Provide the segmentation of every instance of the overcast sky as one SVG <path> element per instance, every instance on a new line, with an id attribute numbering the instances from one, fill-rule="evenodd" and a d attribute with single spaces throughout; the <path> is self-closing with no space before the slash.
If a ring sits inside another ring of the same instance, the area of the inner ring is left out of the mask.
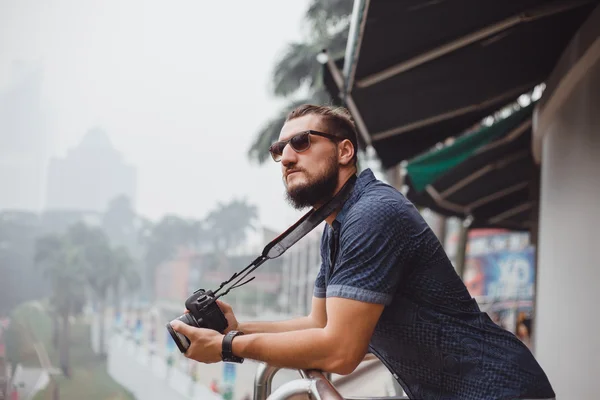
<path id="1" fill-rule="evenodd" d="M 284 202 L 279 166 L 271 162 L 260 167 L 250 163 L 245 154 L 260 125 L 273 115 L 281 101 L 270 96 L 268 86 L 274 61 L 289 41 L 302 39 L 303 15 L 309 1 L 254 0 L 210 1 L 202 0 L 0 0 L 0 89 L 9 83 L 11 68 L 15 60 L 40 61 L 43 68 L 43 105 L 52 155 L 59 156 L 78 143 L 89 127 L 104 126 L 114 145 L 138 171 L 138 182 L 136 207 L 141 214 L 156 219 L 168 212 L 191 217 L 202 217 L 218 202 L 244 196 L 259 207 L 262 224 L 275 229 L 283 229 L 301 215 Z"/>

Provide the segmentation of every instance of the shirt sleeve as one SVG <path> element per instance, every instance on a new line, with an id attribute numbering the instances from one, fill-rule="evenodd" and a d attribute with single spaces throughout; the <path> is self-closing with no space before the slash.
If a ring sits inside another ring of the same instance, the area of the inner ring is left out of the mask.
<path id="1" fill-rule="evenodd" d="M 324 271 L 324 267 L 322 263 L 316 279 L 315 282 L 313 296 L 319 298 L 325 298 L 326 296 L 326 289 Z"/>
<path id="2" fill-rule="evenodd" d="M 371 203 L 369 208 L 355 209 L 348 213 L 341 229 L 339 255 L 326 291 L 326 297 L 341 297 L 360 301 L 387 305 L 391 303 L 394 294 L 401 277 L 409 266 L 417 236 L 411 233 L 411 218 L 405 218 L 406 211 L 399 202 L 389 201 L 381 201 L 377 203 Z"/>
<path id="3" fill-rule="evenodd" d="M 324 258 L 325 253 L 324 249 L 327 245 L 326 240 L 326 232 L 324 232 L 321 238 L 320 250 L 321 260 L 321 266 L 317 275 L 315 282 L 314 289 L 313 293 L 314 297 L 321 298 L 326 298 L 326 278 L 325 274 L 326 270 L 326 264 Z"/>

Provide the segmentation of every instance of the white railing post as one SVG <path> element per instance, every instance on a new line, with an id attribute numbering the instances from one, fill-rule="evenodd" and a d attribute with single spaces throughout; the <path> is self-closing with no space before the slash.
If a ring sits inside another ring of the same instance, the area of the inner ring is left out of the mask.
<path id="1" fill-rule="evenodd" d="M 260 363 L 257 369 L 255 380 L 254 396 L 254 400 L 266 400 L 271 393 L 272 381 L 273 377 L 279 368 L 271 366 L 265 363 Z"/>

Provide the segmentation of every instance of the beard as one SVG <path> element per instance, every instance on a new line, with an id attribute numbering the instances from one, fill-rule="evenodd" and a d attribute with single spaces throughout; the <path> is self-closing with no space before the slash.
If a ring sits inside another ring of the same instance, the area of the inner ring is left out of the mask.
<path id="1" fill-rule="evenodd" d="M 330 158 L 325 170 L 322 174 L 314 178 L 303 171 L 307 176 L 308 182 L 301 185 L 296 185 L 293 189 L 288 188 L 284 177 L 284 183 L 286 186 L 286 199 L 295 209 L 300 210 L 305 208 L 325 201 L 333 196 L 338 185 L 339 171 L 339 167 L 335 156 Z"/>

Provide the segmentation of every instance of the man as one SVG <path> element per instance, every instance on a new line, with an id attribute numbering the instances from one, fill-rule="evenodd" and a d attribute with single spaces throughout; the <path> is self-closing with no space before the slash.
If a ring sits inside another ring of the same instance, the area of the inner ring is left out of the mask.
<path id="1" fill-rule="evenodd" d="M 205 363 L 248 358 L 287 368 L 317 369 L 340 374 L 352 373 L 368 351 L 374 353 L 389 369 L 411 399 L 553 399 L 554 394 L 546 376 L 528 349 L 513 335 L 494 324 L 487 314 L 481 312 L 455 271 L 439 242 L 413 205 L 395 189 L 375 179 L 371 170 L 360 173 L 350 196 L 341 208 L 328 217 L 321 244 L 322 266 L 316 279 L 311 313 L 307 317 L 281 322 L 237 322 L 230 305 L 219 303 L 230 325 L 226 337 L 215 331 L 193 328 L 175 321 L 172 327 L 192 340 L 186 356 Z M 353 121 L 345 109 L 304 105 L 291 112 L 282 128 L 279 140 L 269 148 L 274 159 L 280 162 L 289 201 L 297 208 L 318 207 L 333 196 L 357 172 L 356 161 L 357 138 Z"/>

